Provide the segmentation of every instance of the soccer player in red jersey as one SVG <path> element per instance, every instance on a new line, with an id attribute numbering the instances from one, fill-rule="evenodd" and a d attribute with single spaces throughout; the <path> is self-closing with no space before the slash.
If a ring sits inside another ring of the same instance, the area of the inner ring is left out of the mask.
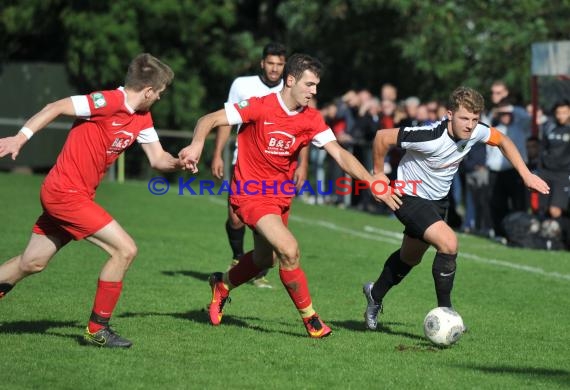
<path id="1" fill-rule="evenodd" d="M 13 160 L 18 156 L 20 150 L 33 135 L 61 115 L 76 117 L 67 139 L 57 160 L 42 184 L 40 196 L 43 212 L 36 222 L 29 243 L 23 252 L 0 266 L 0 298 L 6 294 L 22 279 L 43 270 L 55 254 L 70 241 L 85 239 L 107 252 L 110 256 L 100 273 L 93 308 L 84 337 L 85 343 L 105 347 L 130 347 L 132 343 L 114 332 L 109 326 L 109 320 L 122 291 L 122 279 L 137 253 L 136 244 L 127 232 L 99 205 L 94 201 L 96 189 L 107 170 L 123 151 L 136 141 L 140 143 L 152 167 L 161 171 L 171 171 L 184 168 L 179 160 L 163 150 L 153 125 L 150 109 L 175 76 L 169 66 L 149 54 L 143 53 L 134 58 L 129 66 L 124 86 L 114 90 L 99 91 L 86 95 L 69 97 L 50 103 L 28 120 L 20 131 L 14 136 L 0 139 L 0 158 L 10 154 Z"/>
<path id="2" fill-rule="evenodd" d="M 301 316 L 309 336 L 313 338 L 321 338 L 329 335 L 332 331 L 319 317 L 313 307 L 306 277 L 300 266 L 300 255 L 297 241 L 287 227 L 288 217 L 292 199 L 295 193 L 294 174 L 294 163 L 301 148 L 311 142 L 316 146 L 324 148 L 335 160 L 343 170 L 354 178 L 366 181 L 371 185 L 373 179 L 369 172 L 348 152 L 338 144 L 332 131 L 325 123 L 318 110 L 307 106 L 316 93 L 322 67 L 319 61 L 307 55 L 295 54 L 286 63 L 284 74 L 284 87 L 280 92 L 261 97 L 253 97 L 235 104 L 226 103 L 224 109 L 203 116 L 197 123 L 192 143 L 180 152 L 179 156 L 191 172 L 197 172 L 197 164 L 204 146 L 205 138 L 212 128 L 222 125 L 243 124 L 237 137 L 240 147 L 231 186 L 230 203 L 241 220 L 254 231 L 254 250 L 245 254 L 236 266 L 225 273 L 216 272 L 209 277 L 213 295 L 209 310 L 210 320 L 213 325 L 219 325 L 223 315 L 223 308 L 229 297 L 229 292 L 259 274 L 261 270 L 271 267 L 278 261 L 280 278 Z M 399 200 L 397 195 L 385 194 L 372 194 L 393 209 L 397 209 Z"/>

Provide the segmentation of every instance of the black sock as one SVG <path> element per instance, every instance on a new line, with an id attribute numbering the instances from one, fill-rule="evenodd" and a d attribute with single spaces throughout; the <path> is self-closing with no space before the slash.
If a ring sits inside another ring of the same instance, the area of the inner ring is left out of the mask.
<path id="1" fill-rule="evenodd" d="M 393 286 L 399 284 L 410 271 L 413 267 L 401 261 L 400 256 L 400 249 L 391 254 L 385 263 L 383 270 L 378 279 L 374 284 L 371 293 L 374 300 L 379 303 Z"/>
<path id="2" fill-rule="evenodd" d="M 108 327 L 110 318 L 108 318 L 100 316 L 93 311 L 92 312 L 89 321 L 102 326 L 104 327 Z"/>
<path id="3" fill-rule="evenodd" d="M 439 307 L 452 307 L 451 300 L 451 293 L 453 286 L 455 275 L 457 254 L 445 254 L 437 252 L 432 267 L 432 273 L 434 280 L 438 304 Z"/>
<path id="4" fill-rule="evenodd" d="M 243 255 L 244 251 L 243 247 L 245 231 L 245 225 L 238 229 L 233 229 L 230 224 L 230 220 L 226 220 L 226 231 L 229 243 L 233 253 L 233 259 L 239 259 Z"/>
<path id="5" fill-rule="evenodd" d="M 7 294 L 14 286 L 14 285 L 7 283 L 0 283 L 0 298 L 1 298 Z"/>

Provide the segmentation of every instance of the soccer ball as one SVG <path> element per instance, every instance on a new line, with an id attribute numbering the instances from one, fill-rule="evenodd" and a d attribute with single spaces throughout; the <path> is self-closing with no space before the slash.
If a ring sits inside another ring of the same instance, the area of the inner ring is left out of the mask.
<path id="1" fill-rule="evenodd" d="M 447 307 L 437 307 L 430 311 L 426 316 L 424 320 L 424 332 L 426 337 L 435 344 L 441 346 L 448 346 L 457 342 L 460 338 L 464 331 L 464 325 L 461 316 L 455 311 Z"/>

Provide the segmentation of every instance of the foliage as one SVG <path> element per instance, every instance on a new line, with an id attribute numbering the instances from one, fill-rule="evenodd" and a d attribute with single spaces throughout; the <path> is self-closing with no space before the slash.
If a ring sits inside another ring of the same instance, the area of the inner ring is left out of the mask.
<path id="1" fill-rule="evenodd" d="M 140 51 L 148 51 L 170 64 L 176 73 L 175 83 L 155 110 L 155 119 L 161 127 L 191 128 L 195 120 L 205 112 L 218 108 L 225 99 L 232 78 L 257 71 L 260 48 L 271 39 L 284 41 L 292 52 L 306 52 L 321 58 L 327 69 L 319 89 L 320 101 L 329 100 L 350 88 L 367 88 L 376 94 L 381 83 L 391 82 L 399 87 L 401 96 L 417 95 L 425 99 L 443 98 L 459 84 L 466 84 L 486 92 L 493 79 L 504 79 L 518 96 L 529 100 L 530 46 L 533 42 L 568 39 L 567 21 L 570 17 L 570 1 L 524 0 L 423 1 L 413 0 L 244 0 L 117 0 L 112 2 L 48 0 L 4 0 L 0 6 L 0 61 L 21 60 L 65 62 L 73 82 L 81 92 L 121 85 L 128 60 Z"/>
<path id="2" fill-rule="evenodd" d="M 314 50 L 318 47 L 334 76 L 331 84 L 348 88 L 361 86 L 364 80 L 374 93 L 380 82 L 389 81 L 400 87 L 404 96 L 412 94 L 427 98 L 444 98 L 456 86 L 465 84 L 486 92 L 494 79 L 503 79 L 511 86 L 514 93 L 529 99 L 530 63 L 530 44 L 539 41 L 567 39 L 567 21 L 570 16 L 570 1 L 565 0 L 556 4 L 545 0 L 528 0 L 522 1 L 494 0 L 455 1 L 445 0 L 426 1 L 408 0 L 317 0 L 304 7 L 301 0 L 282 2 L 278 12 L 287 22 L 288 34 L 295 49 Z"/>
<path id="3" fill-rule="evenodd" d="M 220 107 L 227 94 L 228 85 L 238 72 L 248 71 L 258 62 L 260 49 L 265 41 L 255 39 L 251 32 L 239 29 L 236 23 L 236 11 L 234 2 L 229 0 L 164 0 L 160 1 L 144 0 L 119 0 L 111 2 L 89 1 L 79 1 L 68 3 L 61 1 L 27 0 L 21 3 L 15 2 L 4 7 L 0 28 L 8 33 L 8 50 L 4 60 L 11 59 L 65 61 L 72 81 L 82 93 L 96 89 L 113 88 L 123 83 L 125 71 L 130 59 L 142 51 L 150 52 L 170 65 L 176 74 L 173 86 L 165 95 L 164 100 L 153 109 L 155 120 L 161 127 L 186 128 L 191 127 L 197 118 L 207 110 Z M 59 56 L 46 55 L 40 51 L 33 53 L 25 48 L 25 43 L 34 38 L 50 51 L 48 42 L 41 40 L 42 35 L 68 37 L 57 49 Z M 48 19 L 52 23 L 41 23 Z"/>

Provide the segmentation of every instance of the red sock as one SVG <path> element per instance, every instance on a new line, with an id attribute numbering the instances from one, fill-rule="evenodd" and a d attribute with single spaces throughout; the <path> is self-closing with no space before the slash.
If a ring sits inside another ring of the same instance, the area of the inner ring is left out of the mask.
<path id="1" fill-rule="evenodd" d="M 306 309 L 307 307 L 311 306 L 312 302 L 308 287 L 307 279 L 303 270 L 300 267 L 293 270 L 285 270 L 281 268 L 279 271 L 280 278 L 294 304 L 298 310 Z"/>
<path id="2" fill-rule="evenodd" d="M 88 324 L 89 332 L 94 333 L 107 326 L 110 318 L 120 296 L 122 288 L 122 281 L 116 282 L 111 282 L 99 280 L 91 316 L 90 320 Z"/>
<path id="3" fill-rule="evenodd" d="M 237 287 L 242 284 L 250 280 L 259 274 L 262 270 L 253 261 L 253 251 L 249 251 L 240 258 L 238 264 L 229 270 L 228 274 L 228 278 L 231 285 L 230 287 Z"/>

